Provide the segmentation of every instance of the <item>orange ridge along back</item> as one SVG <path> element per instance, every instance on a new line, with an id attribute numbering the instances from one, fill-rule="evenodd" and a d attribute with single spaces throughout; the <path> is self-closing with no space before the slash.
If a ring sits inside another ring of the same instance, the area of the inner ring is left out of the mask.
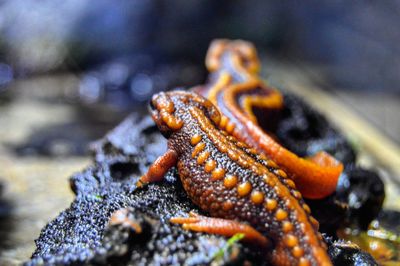
<path id="1" fill-rule="evenodd" d="M 268 86 L 258 77 L 260 66 L 255 47 L 251 43 L 239 40 L 234 41 L 224 40 L 215 40 L 211 44 L 206 57 L 206 65 L 211 74 L 211 85 L 196 90 L 217 106 L 223 115 L 219 127 L 225 130 L 240 140 L 255 148 L 277 163 L 293 180 L 304 197 L 312 199 L 317 199 L 325 197 L 333 193 L 336 189 L 337 181 L 343 169 L 343 164 L 327 153 L 322 151 L 309 158 L 301 158 L 278 143 L 261 128 L 253 111 L 254 107 L 261 108 L 266 111 L 283 107 L 283 97 L 278 91 Z"/>

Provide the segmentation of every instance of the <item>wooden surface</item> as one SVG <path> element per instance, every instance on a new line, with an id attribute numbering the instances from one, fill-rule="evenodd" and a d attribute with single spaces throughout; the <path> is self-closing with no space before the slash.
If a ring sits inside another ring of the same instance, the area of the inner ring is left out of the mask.
<path id="1" fill-rule="evenodd" d="M 42 78 L 15 83 L 13 87 L 14 100 L 8 104 L 0 106 L 0 178 L 5 184 L 4 197 L 13 208 L 10 216 L 7 220 L 8 226 L 0 229 L 0 265 L 17 265 L 29 258 L 34 248 L 34 239 L 38 237 L 41 228 L 61 211 L 68 207 L 73 197 L 68 185 L 68 179 L 73 173 L 81 170 L 90 163 L 90 158 L 86 156 L 76 157 L 61 157 L 55 158 L 32 156 L 18 157 L 10 147 L 25 141 L 34 128 L 42 126 L 50 126 L 56 123 L 67 122 L 73 119 L 73 108 L 69 105 L 55 101 L 65 90 L 77 90 L 77 80 L 74 76 L 65 75 L 61 76 Z M 309 76 L 307 71 L 297 67 L 273 63 L 264 70 L 272 84 L 279 84 L 286 89 L 303 97 L 322 112 L 340 128 L 357 146 L 361 152 L 360 163 L 374 168 L 378 168 L 385 178 L 387 193 L 386 207 L 400 209 L 398 201 L 395 196 L 399 193 L 398 189 L 393 183 L 399 182 L 400 172 L 400 156 L 399 147 L 378 130 L 367 123 L 337 97 L 321 90 Z"/>

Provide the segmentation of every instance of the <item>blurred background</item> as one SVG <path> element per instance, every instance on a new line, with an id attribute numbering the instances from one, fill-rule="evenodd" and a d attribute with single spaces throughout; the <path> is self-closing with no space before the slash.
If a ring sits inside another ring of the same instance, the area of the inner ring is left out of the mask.
<path id="1" fill-rule="evenodd" d="M 133 0 L 129 1 L 83 0 L 58 1 L 54 0 L 1 0 L 0 5 L 0 169 L 0 180 L 23 184 L 9 188 L 10 193 L 47 193 L 44 179 L 54 177 L 52 185 L 65 181 L 68 176 L 88 163 L 88 143 L 99 138 L 116 125 L 130 112 L 140 110 L 154 92 L 178 86 L 191 86 L 205 82 L 207 77 L 204 60 L 209 43 L 215 38 L 239 38 L 254 42 L 261 56 L 263 67 L 263 78 L 274 79 L 277 67 L 283 72 L 295 69 L 312 84 L 329 93 L 351 108 L 395 142 L 400 144 L 400 30 L 400 1 L 237 1 Z M 33 242 L 24 239 L 37 236 L 38 231 L 49 218 L 42 216 L 65 208 L 72 197 L 66 184 L 62 183 L 55 191 L 52 205 L 47 201 L 18 198 L 11 204 L 30 207 L 14 210 L 16 227 L 30 226 L 23 218 L 34 219 L 37 230 L 0 244 L 9 248 L 4 257 L 27 257 L 32 249 Z M 15 243 L 26 245 L 27 249 L 11 250 Z M 1 213 L 8 213 L 13 209 L 2 204 Z M 19 256 L 12 252 L 22 252 Z"/>
<path id="2" fill-rule="evenodd" d="M 95 3 L 87 0 L 53 1 L 3 1 L 0 6 L 0 93 L 4 94 L 12 80 L 22 80 L 39 76 L 73 72 L 79 79 L 78 87 L 64 92 L 68 100 L 75 100 L 87 103 L 104 102 L 120 110 L 132 110 L 137 102 L 144 102 L 156 91 L 177 86 L 188 86 L 204 82 L 206 74 L 203 64 L 205 54 L 210 41 L 215 38 L 241 38 L 254 42 L 266 62 L 273 59 L 298 65 L 307 64 L 316 67 L 334 89 L 352 91 L 349 96 L 356 95 L 354 103 L 362 109 L 368 109 L 369 118 L 396 141 L 400 141 L 400 131 L 399 122 L 387 117 L 390 112 L 382 100 L 388 96 L 388 104 L 399 104 L 400 86 L 400 51 L 397 45 L 400 41 L 400 1 L 379 2 L 371 1 L 256 1 L 185 1 L 181 0 L 165 1 L 111 1 L 100 0 Z M 365 106 L 368 96 L 374 99 Z"/>
<path id="3" fill-rule="evenodd" d="M 206 77 L 203 61 L 208 45 L 212 39 L 221 37 L 246 39 L 255 43 L 265 62 L 276 60 L 293 64 L 312 66 L 327 82 L 329 89 L 341 90 L 338 94 L 394 139 L 400 143 L 400 132 L 399 119 L 389 116 L 398 112 L 400 89 L 400 51 L 398 47 L 400 40 L 400 1 L 245 1 L 185 1 L 181 0 L 163 1 L 157 0 L 139 1 L 105 1 L 71 0 L 67 1 L 3 0 L 0 4 L 0 97 L 4 98 L 13 80 L 27 80 L 33 77 L 75 73 L 79 83 L 67 89 L 59 100 L 77 101 L 84 104 L 105 103 L 119 110 L 133 110 L 136 103 L 144 102 L 156 91 L 177 86 L 186 86 L 203 83 Z"/>

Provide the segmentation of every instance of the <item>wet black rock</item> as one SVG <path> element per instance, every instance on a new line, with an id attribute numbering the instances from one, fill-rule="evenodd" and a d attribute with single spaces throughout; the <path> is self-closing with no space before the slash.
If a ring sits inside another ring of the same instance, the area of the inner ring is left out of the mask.
<path id="1" fill-rule="evenodd" d="M 344 202 L 338 200 L 336 193 L 323 199 L 317 200 L 312 200 L 306 199 L 307 204 L 311 207 L 313 217 L 319 222 L 320 226 L 319 228 L 320 232 L 324 233 L 330 236 L 336 236 L 336 231 L 342 226 L 348 212 L 348 205 Z"/>
<path id="2" fill-rule="evenodd" d="M 340 241 L 334 241 L 330 238 L 326 238 L 328 245 L 328 253 L 331 258 L 334 265 L 349 266 L 377 266 L 378 264 L 370 254 L 361 250 L 357 245 L 352 243 L 348 241 L 338 240 Z"/>
<path id="3" fill-rule="evenodd" d="M 282 144 L 287 148 L 300 156 L 311 156 L 319 151 L 324 150 L 346 165 L 354 164 L 356 157 L 355 152 L 346 138 L 331 125 L 324 116 L 308 105 L 301 99 L 297 96 L 285 93 L 284 96 L 284 107 L 274 133 Z"/>
<path id="4" fill-rule="evenodd" d="M 348 205 L 347 222 L 351 227 L 366 230 L 371 221 L 376 218 L 382 207 L 385 196 L 384 184 L 381 178 L 376 172 L 370 170 L 359 168 L 351 167 L 346 169 L 340 178 L 337 188 L 336 196 L 338 200 Z"/>
<path id="5" fill-rule="evenodd" d="M 378 223 L 379 227 L 383 228 L 390 231 L 399 236 L 400 236 L 400 223 L 399 225 L 400 217 L 400 212 L 396 210 L 382 210 L 379 214 L 376 220 Z"/>
<path id="6" fill-rule="evenodd" d="M 306 200 L 312 210 L 314 216 L 319 222 L 321 231 L 335 237 L 337 229 L 347 227 L 363 231 L 367 229 L 373 219 L 377 218 L 378 214 L 383 215 L 382 207 L 385 196 L 384 184 L 380 176 L 374 171 L 352 166 L 346 167 L 339 179 L 336 192 L 332 195 L 320 200 Z"/>

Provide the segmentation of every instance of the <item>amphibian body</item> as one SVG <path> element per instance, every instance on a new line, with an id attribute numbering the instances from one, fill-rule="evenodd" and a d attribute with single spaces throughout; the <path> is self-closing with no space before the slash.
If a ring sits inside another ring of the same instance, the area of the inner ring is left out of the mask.
<path id="1" fill-rule="evenodd" d="M 197 231 L 221 234 L 229 236 L 239 232 L 244 233 L 247 239 L 269 247 L 266 256 L 276 265 L 332 265 L 326 251 L 326 247 L 318 230 L 318 222 L 310 215 L 310 209 L 305 203 L 293 180 L 271 160 L 219 128 L 221 116 L 217 108 L 208 100 L 193 92 L 173 91 L 154 95 L 151 104 L 153 118 L 161 132 L 168 140 L 168 151 L 155 161 L 146 174 L 139 179 L 142 184 L 162 179 L 167 170 L 176 165 L 184 188 L 192 201 L 203 210 L 211 215 L 211 217 L 197 216 L 172 218 L 171 222 L 182 224 L 187 229 Z"/>

